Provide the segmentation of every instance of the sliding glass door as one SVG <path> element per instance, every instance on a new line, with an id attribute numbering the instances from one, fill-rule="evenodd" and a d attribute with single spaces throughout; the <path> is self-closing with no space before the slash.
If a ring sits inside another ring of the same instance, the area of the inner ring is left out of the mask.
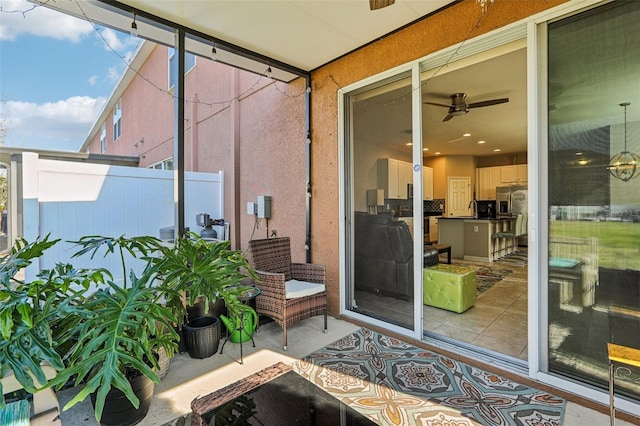
<path id="1" fill-rule="evenodd" d="M 346 212 L 350 226 L 347 230 L 351 259 L 346 301 L 348 310 L 404 328 L 414 329 L 414 237 L 413 196 L 411 74 L 407 72 L 349 93 L 345 102 L 347 112 L 345 145 L 346 171 L 348 192 Z"/>
<path id="2" fill-rule="evenodd" d="M 616 2 L 548 25 L 548 123 L 548 171 L 549 254 L 548 273 L 548 341 L 549 371 L 607 389 L 607 342 L 640 347 L 640 176 L 640 168 L 631 153 L 640 155 L 640 1 Z M 623 370 L 622 375 L 635 374 L 635 379 L 620 382 L 616 389 L 637 401 L 640 397 L 640 373 Z"/>

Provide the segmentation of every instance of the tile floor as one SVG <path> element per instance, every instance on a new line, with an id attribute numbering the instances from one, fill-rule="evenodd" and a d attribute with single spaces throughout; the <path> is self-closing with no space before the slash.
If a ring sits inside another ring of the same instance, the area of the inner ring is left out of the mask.
<path id="1" fill-rule="evenodd" d="M 474 306 L 462 314 L 452 312 L 428 306 L 424 306 L 424 327 L 426 331 L 449 337 L 527 361 L 527 267 L 516 265 L 502 265 L 498 262 L 492 267 L 510 269 L 514 272 L 478 296 Z"/>
<path id="2" fill-rule="evenodd" d="M 511 274 L 478 296 L 476 303 L 473 307 L 461 314 L 428 306 L 423 307 L 424 330 L 478 346 L 516 358 L 527 361 L 527 266 L 503 262 L 493 262 L 490 267 L 513 270 Z M 356 291 L 356 298 L 359 308 L 363 313 L 403 325 L 412 327 L 411 315 L 413 311 L 412 301 L 402 300 L 361 291 Z M 464 261 L 469 265 L 475 262 Z M 453 264 L 461 261 L 454 259 Z M 479 261 L 478 265 L 487 265 Z"/>

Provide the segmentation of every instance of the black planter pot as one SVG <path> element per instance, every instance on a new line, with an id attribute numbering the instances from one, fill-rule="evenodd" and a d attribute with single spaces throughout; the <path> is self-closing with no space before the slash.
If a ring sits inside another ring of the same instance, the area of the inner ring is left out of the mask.
<path id="1" fill-rule="evenodd" d="M 210 303 L 209 304 L 208 310 L 205 314 L 206 303 L 205 305 L 203 297 L 199 297 L 194 305 L 187 307 L 187 315 L 189 320 L 206 316 L 219 318 L 221 314 L 224 315 L 228 315 L 227 310 L 225 303 L 223 299 L 217 299 L 216 302 Z"/>
<path id="2" fill-rule="evenodd" d="M 100 421 L 101 425 L 108 426 L 132 426 L 137 424 L 142 421 L 147 414 L 152 401 L 154 390 L 154 381 L 143 375 L 129 379 L 134 392 L 140 402 L 140 406 L 136 409 L 127 398 L 122 391 L 114 387 L 108 392 Z M 95 392 L 90 398 L 95 408 Z"/>
<path id="3" fill-rule="evenodd" d="M 220 321 L 215 317 L 207 316 L 193 319 L 186 324 L 183 329 L 183 334 L 189 355 L 193 358 L 200 359 L 208 358 L 217 352 L 220 338 Z"/>

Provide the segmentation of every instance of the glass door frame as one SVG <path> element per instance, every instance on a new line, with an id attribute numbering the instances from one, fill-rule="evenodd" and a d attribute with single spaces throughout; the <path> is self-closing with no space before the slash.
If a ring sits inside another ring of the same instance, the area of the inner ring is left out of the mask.
<path id="1" fill-rule="evenodd" d="M 422 103 L 420 85 L 420 71 L 418 61 L 391 69 L 338 90 L 338 134 L 339 148 L 338 153 L 339 177 L 339 217 L 343 219 L 339 223 L 340 243 L 340 284 L 341 315 L 384 328 L 396 333 L 420 340 L 422 335 L 422 261 L 424 251 L 423 242 L 424 238 L 422 160 Z M 414 263 L 413 267 L 414 283 L 413 330 L 402 327 L 355 312 L 350 309 L 353 303 L 354 281 L 352 266 L 354 262 L 353 251 L 348 245 L 354 241 L 354 221 L 352 184 L 353 158 L 353 145 L 346 141 L 347 137 L 352 140 L 352 128 L 344 117 L 352 118 L 352 111 L 350 101 L 350 93 L 354 91 L 388 79 L 400 74 L 411 72 L 411 88 L 412 154 L 413 169 L 412 173 L 414 197 L 412 201 L 414 216 L 414 238 L 413 243 Z M 348 264 L 345 260 L 348 255 L 350 260 Z M 348 290 L 347 283 L 352 287 Z"/>
<path id="2" fill-rule="evenodd" d="M 350 269 L 346 264 L 347 248 L 345 234 L 353 219 L 346 210 L 345 148 L 348 126 L 345 122 L 348 94 L 352 91 L 407 70 L 412 69 L 412 87 L 420 87 L 420 74 L 446 64 L 448 58 L 454 55 L 460 59 L 524 38 L 527 46 L 527 89 L 529 217 L 528 320 L 528 371 L 511 370 L 526 375 L 530 378 L 603 404 L 608 404 L 608 393 L 562 376 L 548 372 L 548 294 L 547 290 L 549 226 L 547 222 L 548 198 L 548 157 L 547 116 L 548 110 L 547 83 L 547 23 L 554 20 L 561 19 L 609 2 L 609 0 L 578 0 L 564 3 L 511 24 L 347 86 L 338 90 L 338 117 L 339 211 L 341 219 L 339 226 L 340 238 L 340 295 L 341 301 L 340 315 L 367 323 L 422 341 L 422 265 L 414 259 L 414 282 L 415 289 L 414 310 L 415 330 L 409 330 L 354 313 L 347 308 L 345 285 L 354 281 L 346 278 Z M 413 154 L 414 164 L 422 164 L 421 105 L 421 90 L 415 90 L 412 100 Z M 470 351 L 464 347 L 443 342 L 442 350 L 453 350 L 463 356 L 468 356 L 509 370 L 514 367 L 492 356 Z M 414 213 L 422 195 L 422 172 L 414 170 Z M 618 409 L 630 412 L 637 409 L 637 405 L 627 401 L 619 401 Z M 414 258 L 421 259 L 423 252 L 422 238 L 414 243 Z M 422 234 L 422 220 L 414 220 L 414 232 Z"/>
<path id="3" fill-rule="evenodd" d="M 529 204 L 534 207 L 529 211 L 529 261 L 530 265 L 528 273 L 529 297 L 529 376 L 536 380 L 609 406 L 609 395 L 607 391 L 583 384 L 577 379 L 572 380 L 567 376 L 560 375 L 549 371 L 549 306 L 548 277 L 550 225 L 548 216 L 549 208 L 549 143 L 548 130 L 549 126 L 548 71 L 548 24 L 609 3 L 609 0 L 589 0 L 574 5 L 566 4 L 541 14 L 527 23 L 528 86 L 528 160 Z M 616 408 L 630 413 L 637 412 L 639 405 L 625 399 L 616 398 Z M 535 248 L 531 251 L 532 241 Z"/>

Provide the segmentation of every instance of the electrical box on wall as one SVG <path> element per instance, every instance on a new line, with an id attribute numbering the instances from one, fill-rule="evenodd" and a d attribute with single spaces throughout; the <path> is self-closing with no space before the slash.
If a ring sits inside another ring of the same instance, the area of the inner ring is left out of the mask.
<path id="1" fill-rule="evenodd" d="M 257 214 L 258 218 L 264 218 L 269 219 L 271 216 L 271 196 L 257 196 Z"/>

